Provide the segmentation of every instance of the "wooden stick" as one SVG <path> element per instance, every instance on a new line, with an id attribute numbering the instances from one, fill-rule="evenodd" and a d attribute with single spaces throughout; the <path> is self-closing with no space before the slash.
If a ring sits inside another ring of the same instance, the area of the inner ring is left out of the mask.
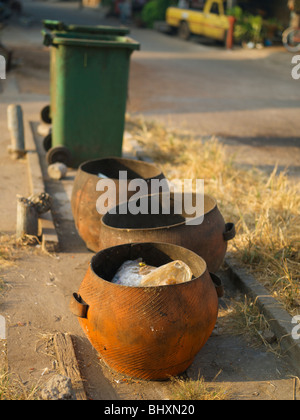
<path id="1" fill-rule="evenodd" d="M 70 378 L 72 383 L 72 386 L 76 396 L 76 400 L 87 400 L 86 394 L 84 388 L 78 364 L 75 353 L 72 340 L 70 334 L 57 333 L 54 337 L 54 341 L 60 372 L 61 374 Z"/>

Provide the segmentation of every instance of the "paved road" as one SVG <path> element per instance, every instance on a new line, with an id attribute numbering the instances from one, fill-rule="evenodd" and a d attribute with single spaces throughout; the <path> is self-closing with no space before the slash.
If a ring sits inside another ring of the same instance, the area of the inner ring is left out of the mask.
<path id="1" fill-rule="evenodd" d="M 280 168 L 291 166 L 290 175 L 300 175 L 300 81 L 293 80 L 291 76 L 291 55 L 279 48 L 266 49 L 261 51 L 248 51 L 242 50 L 226 51 L 220 48 L 201 45 L 193 42 L 189 43 L 154 32 L 133 30 L 132 35 L 140 41 L 143 47 L 142 51 L 134 54 L 131 78 L 131 90 L 129 110 L 160 120 L 173 126 L 189 129 L 200 137 L 215 135 L 227 144 L 231 151 L 237 154 L 238 161 L 247 165 L 258 165 L 270 171 L 278 161 Z"/>
<path id="2" fill-rule="evenodd" d="M 300 82 L 291 78 L 292 55 L 280 47 L 260 50 L 248 50 L 238 49 L 227 51 L 211 42 L 199 43 L 198 39 L 188 42 L 182 41 L 175 37 L 148 30 L 136 28 L 132 25 L 130 35 L 141 43 L 141 51 L 134 53 L 132 57 L 128 111 L 134 114 L 142 114 L 149 118 L 159 120 L 170 125 L 190 130 L 200 137 L 215 135 L 225 142 L 241 163 L 248 165 L 258 165 L 270 171 L 277 162 L 281 168 L 289 166 L 291 175 L 300 176 Z M 75 3 L 41 3 L 25 0 L 25 14 L 33 17 L 36 23 L 45 18 L 62 20 L 68 23 L 119 25 L 118 20 L 106 20 L 103 13 L 87 10 L 79 11 Z M 40 43 L 35 26 L 27 31 L 27 42 L 32 43 Z M 17 31 L 11 30 L 6 33 L 9 43 L 18 42 Z"/>

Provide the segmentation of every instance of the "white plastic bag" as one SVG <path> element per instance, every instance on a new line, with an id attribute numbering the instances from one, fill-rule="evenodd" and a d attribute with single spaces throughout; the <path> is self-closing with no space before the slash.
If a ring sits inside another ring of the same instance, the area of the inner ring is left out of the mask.
<path id="1" fill-rule="evenodd" d="M 177 260 L 157 268 L 145 276 L 143 276 L 140 285 L 143 287 L 147 287 L 169 285 L 173 285 L 182 283 L 190 281 L 192 279 L 193 275 L 190 269 L 186 264 L 181 261 Z"/>
<path id="2" fill-rule="evenodd" d="M 146 274 L 150 272 L 150 271 L 155 269 L 155 267 L 151 267 L 147 266 L 143 263 L 142 258 L 133 261 L 131 260 L 124 262 L 117 272 L 112 281 L 113 283 L 128 286 L 136 287 L 140 286 L 141 281 L 143 276 L 143 271 L 145 275 L 145 269 L 147 268 Z"/>
<path id="3" fill-rule="evenodd" d="M 180 260 L 174 261 L 165 265 L 158 267 L 149 266 L 144 263 L 141 258 L 133 261 L 130 260 L 125 262 L 118 270 L 112 281 L 114 283 L 134 287 L 148 287 L 168 285 L 172 285 L 186 282 L 191 280 L 193 276 L 192 272 L 188 266 Z"/>

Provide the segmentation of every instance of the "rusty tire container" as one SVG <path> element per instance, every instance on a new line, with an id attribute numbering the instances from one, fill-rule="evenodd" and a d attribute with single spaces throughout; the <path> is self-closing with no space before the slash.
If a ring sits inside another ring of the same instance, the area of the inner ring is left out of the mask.
<path id="1" fill-rule="evenodd" d="M 235 234 L 235 225 L 232 223 L 225 223 L 224 219 L 218 208 L 216 200 L 212 197 L 208 195 L 204 195 L 204 217 L 202 223 L 197 225 L 186 224 L 186 213 L 176 214 L 172 211 L 175 201 L 174 194 L 171 193 L 171 214 L 167 215 L 163 214 L 162 207 L 159 208 L 158 214 L 142 214 L 132 215 L 128 210 L 128 202 L 120 204 L 110 212 L 106 213 L 101 222 L 100 249 L 102 250 L 109 247 L 126 243 L 147 242 L 161 242 L 175 244 L 186 248 L 196 253 L 204 259 L 210 272 L 216 273 L 223 262 L 228 246 L 228 241 L 234 238 Z M 148 198 L 149 202 L 148 207 L 149 208 L 153 196 L 149 195 Z M 193 194 L 193 200 L 195 200 L 195 194 Z"/>
<path id="2" fill-rule="evenodd" d="M 120 373 L 132 377 L 147 380 L 164 380 L 184 372 L 192 363 L 197 354 L 207 341 L 215 326 L 218 314 L 218 297 L 217 292 L 204 260 L 194 253 L 184 248 L 169 244 L 142 243 L 144 244 L 127 244 L 107 249 L 95 255 L 78 292 L 73 294 L 69 308 L 78 318 L 81 326 L 91 343 L 109 367 Z M 113 276 L 122 263 L 142 257 L 147 264 L 157 266 L 180 259 L 190 266 L 195 278 L 189 282 L 170 286 L 146 287 L 132 287 L 111 283 Z"/>
<path id="3" fill-rule="evenodd" d="M 112 157 L 107 158 L 97 159 L 88 161 L 79 166 L 75 179 L 72 193 L 71 206 L 76 228 L 80 236 L 91 251 L 97 252 L 100 250 L 99 245 L 99 237 L 100 233 L 102 216 L 97 211 L 96 204 L 102 192 L 96 191 L 96 186 L 100 179 L 97 173 L 102 173 L 108 178 L 113 180 L 116 186 L 117 198 L 116 204 L 118 204 L 119 190 L 120 185 L 119 180 L 119 171 L 127 171 L 128 184 L 133 179 L 139 178 L 146 180 L 149 186 L 152 179 L 163 179 L 165 178 L 160 169 L 153 164 L 131 159 Z M 128 192 L 128 200 L 134 193 Z"/>

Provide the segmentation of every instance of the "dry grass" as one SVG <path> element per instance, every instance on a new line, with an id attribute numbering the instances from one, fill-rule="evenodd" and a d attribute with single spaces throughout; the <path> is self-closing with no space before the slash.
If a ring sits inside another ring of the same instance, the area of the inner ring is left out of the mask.
<path id="1" fill-rule="evenodd" d="M 272 352 L 279 358 L 281 355 L 280 343 L 276 339 L 272 332 L 269 324 L 265 317 L 261 312 L 255 301 L 252 300 L 245 296 L 243 298 L 232 300 L 229 307 L 226 309 L 220 309 L 218 321 L 218 327 L 223 333 L 227 332 L 231 334 L 243 336 L 252 347 L 258 347 L 263 344 L 267 350 Z M 275 339 L 269 340 L 270 335 Z"/>
<path id="2" fill-rule="evenodd" d="M 9 249 L 6 247 L 0 247 L 0 267 L 2 267 L 10 265 L 12 258 Z"/>
<path id="3" fill-rule="evenodd" d="M 39 388 L 37 385 L 33 386 L 30 388 L 23 384 L 19 378 L 15 378 L 11 375 L 10 375 L 5 371 L 0 372 L 0 401 L 8 400 L 12 401 L 27 400 L 25 401 L 34 400 L 38 400 L 38 396 Z"/>
<path id="4" fill-rule="evenodd" d="M 253 273 L 255 277 L 267 287 L 275 297 L 282 301 L 289 312 L 293 315 L 300 313 L 299 285 L 300 275 L 300 203 L 299 184 L 291 183 L 285 173 L 277 173 L 276 167 L 270 176 L 254 167 L 249 170 L 239 167 L 234 161 L 234 157 L 228 155 L 226 147 L 215 138 L 202 141 L 191 136 L 172 131 L 157 123 L 150 123 L 140 119 L 128 117 L 126 129 L 131 135 L 143 148 L 146 154 L 162 167 L 163 172 L 168 179 L 205 179 L 205 192 L 215 197 L 225 220 L 236 224 L 237 234 L 236 238 L 230 243 L 229 250 L 236 259 Z"/>
<path id="5" fill-rule="evenodd" d="M 4 280 L 0 277 L 0 295 L 2 294 L 5 289 L 5 284 Z"/>
<path id="6" fill-rule="evenodd" d="M 40 379 L 35 380 L 29 383 L 27 382 L 23 383 L 17 374 L 12 374 L 8 373 L 7 360 L 7 350 L 5 344 L 2 351 L 2 358 L 0 357 L 0 400 L 40 400 L 41 396 L 40 392 L 44 385 L 44 378 L 43 380 L 44 373 L 49 373 L 51 372 L 46 368 L 42 374 Z M 39 339 L 36 343 L 36 352 L 45 354 L 53 359 L 53 368 L 51 371 L 56 373 L 58 363 L 56 359 L 56 353 L 54 348 L 53 337 L 54 337 L 52 333 L 44 333 L 39 335 Z M 0 341 L 0 355 L 1 357 L 1 339 Z"/>
<path id="7" fill-rule="evenodd" d="M 10 237 L 6 235 L 1 235 L 0 233 L 0 295 L 5 290 L 6 286 L 1 274 L 4 268 L 9 267 L 13 265 L 15 261 L 15 255 L 14 249 L 15 251 L 15 245 L 14 240 Z"/>
<path id="8" fill-rule="evenodd" d="M 229 389 L 221 385 L 214 383 L 213 385 L 209 383 L 205 382 L 204 378 L 199 376 L 197 380 L 177 378 L 172 378 L 173 385 L 172 390 L 172 399 L 177 400 L 204 400 L 217 401 L 226 400 L 230 399 L 230 394 Z"/>
<path id="9" fill-rule="evenodd" d="M 5 267 L 10 266 L 14 263 L 15 259 L 15 239 L 7 235 L 2 235 L 0 232 L 0 269 Z"/>

